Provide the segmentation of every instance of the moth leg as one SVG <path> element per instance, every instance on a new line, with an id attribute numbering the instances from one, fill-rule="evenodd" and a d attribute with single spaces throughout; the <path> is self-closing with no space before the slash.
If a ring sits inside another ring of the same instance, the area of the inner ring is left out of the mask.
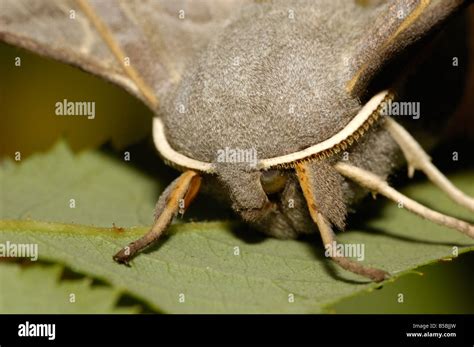
<path id="1" fill-rule="evenodd" d="M 423 171 L 431 181 L 449 196 L 454 201 L 460 205 L 474 212 L 474 198 L 468 196 L 456 187 L 433 165 L 429 156 L 412 136 L 399 124 L 394 120 L 389 117 L 386 117 L 385 126 L 393 138 L 401 148 L 408 163 L 408 174 L 410 178 L 413 177 L 415 169 Z"/>
<path id="2" fill-rule="evenodd" d="M 311 184 L 309 184 L 308 170 L 308 166 L 303 163 L 296 164 L 296 173 L 312 219 L 317 224 L 325 249 L 329 246 L 332 248 L 336 241 L 335 235 L 331 227 L 329 222 L 322 214 L 318 212 L 317 203 Z M 388 273 L 382 270 L 376 268 L 368 267 L 344 257 L 340 252 L 336 254 L 331 255 L 331 259 L 344 269 L 368 278 L 374 281 L 380 282 L 389 277 Z"/>
<path id="3" fill-rule="evenodd" d="M 390 186 L 387 182 L 376 175 L 370 172 L 355 166 L 342 162 L 338 162 L 335 166 L 336 170 L 341 174 L 373 192 L 378 193 L 398 203 L 402 203 L 406 209 L 422 217 L 440 225 L 455 229 L 473 238 L 474 238 L 474 226 L 464 221 L 435 211 L 407 197 Z"/>
<path id="4" fill-rule="evenodd" d="M 115 254 L 113 258 L 116 262 L 128 265 L 129 261 L 139 252 L 149 246 L 159 238 L 169 225 L 178 212 L 183 213 L 185 208 L 187 208 L 197 194 L 200 188 L 201 178 L 196 172 L 190 170 L 185 172 L 168 186 L 159 199 L 156 206 L 154 226 L 143 236 L 139 239 L 131 243 Z"/>

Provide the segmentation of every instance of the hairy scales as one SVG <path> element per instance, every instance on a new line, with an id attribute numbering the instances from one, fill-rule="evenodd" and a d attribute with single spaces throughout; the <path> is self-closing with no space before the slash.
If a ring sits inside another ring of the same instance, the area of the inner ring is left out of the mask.
<path id="1" fill-rule="evenodd" d="M 163 114 L 168 140 L 174 149 L 191 158 L 207 162 L 215 161 L 217 150 L 227 147 L 247 149 L 254 148 L 259 159 L 288 154 L 325 140 L 345 126 L 361 107 L 359 101 L 351 97 L 344 91 L 346 54 L 353 39 L 361 25 L 354 20 L 364 21 L 365 15 L 355 16 L 353 11 L 362 11 L 350 2 L 332 1 L 320 1 L 316 7 L 313 2 L 286 2 L 262 3 L 248 7 L 212 41 L 195 66 L 184 76 L 180 85 L 166 103 Z M 295 20 L 288 18 L 290 9 L 294 11 Z"/>

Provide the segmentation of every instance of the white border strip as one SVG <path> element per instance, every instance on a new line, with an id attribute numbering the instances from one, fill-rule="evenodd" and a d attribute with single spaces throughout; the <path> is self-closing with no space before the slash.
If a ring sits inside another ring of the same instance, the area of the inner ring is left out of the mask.
<path id="1" fill-rule="evenodd" d="M 259 160 L 257 167 L 260 169 L 267 169 L 279 165 L 291 163 L 314 155 L 329 149 L 340 143 L 357 131 L 379 106 L 388 94 L 388 89 L 380 92 L 370 99 L 350 122 L 340 131 L 330 138 L 324 141 L 300 151 L 286 155 L 267 159 Z M 163 122 L 159 117 L 153 117 L 153 138 L 156 148 L 163 158 L 176 165 L 183 168 L 195 170 L 207 173 L 211 173 L 215 171 L 215 167 L 213 163 L 199 161 L 185 156 L 172 149 L 166 139 Z"/>
<path id="2" fill-rule="evenodd" d="M 340 131 L 328 139 L 315 145 L 309 147 L 301 151 L 286 155 L 262 160 L 258 163 L 258 168 L 263 169 L 267 169 L 271 167 L 283 164 L 291 163 L 314 155 L 329 149 L 340 143 L 346 139 L 362 126 L 366 120 L 370 117 L 387 95 L 389 93 L 387 89 L 378 93 L 367 102 L 353 119 Z"/>
<path id="3" fill-rule="evenodd" d="M 214 171 L 214 166 L 212 163 L 208 163 L 196 160 L 185 156 L 175 151 L 169 144 L 166 139 L 163 122 L 159 117 L 153 117 L 153 139 L 155 146 L 158 151 L 165 159 L 178 166 L 186 168 L 203 172 L 210 173 Z"/>

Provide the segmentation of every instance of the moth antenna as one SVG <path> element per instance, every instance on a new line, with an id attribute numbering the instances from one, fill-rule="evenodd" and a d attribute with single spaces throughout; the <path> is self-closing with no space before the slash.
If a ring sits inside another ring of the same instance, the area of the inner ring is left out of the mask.
<path id="1" fill-rule="evenodd" d="M 337 244 L 335 235 L 328 220 L 323 215 L 317 211 L 317 205 L 313 191 L 308 179 L 308 166 L 303 163 L 298 163 L 295 168 L 298 179 L 312 219 L 317 225 L 324 245 L 327 250 L 328 247 L 335 248 L 333 246 Z M 344 269 L 372 280 L 378 282 L 382 281 L 390 276 L 387 272 L 376 268 L 368 267 L 344 257 L 339 251 L 335 255 L 332 251 L 331 255 L 331 259 Z"/>
<path id="2" fill-rule="evenodd" d="M 406 209 L 422 217 L 440 225 L 455 229 L 472 238 L 474 238 L 474 226 L 464 221 L 438 212 L 431 209 L 411 199 L 393 188 L 384 180 L 378 176 L 370 172 L 355 166 L 341 162 L 337 162 L 334 167 L 340 174 L 354 181 L 363 187 L 368 189 L 373 193 L 378 193 L 397 203 L 402 203 Z"/>
<path id="3" fill-rule="evenodd" d="M 136 241 L 132 242 L 117 253 L 113 258 L 116 262 L 128 265 L 130 260 L 138 253 L 157 241 L 170 224 L 173 218 L 179 213 L 184 213 L 184 209 L 188 207 L 199 191 L 201 181 L 201 177 L 194 171 L 189 170 L 180 175 L 177 179 L 170 184 L 162 194 L 159 199 L 156 207 L 154 224 L 150 230 L 146 234 Z"/>
<path id="4" fill-rule="evenodd" d="M 416 169 L 424 172 L 429 179 L 455 202 L 460 205 L 474 212 L 474 199 L 461 191 L 450 182 L 448 178 L 439 171 L 436 166 L 432 164 L 430 156 L 426 153 L 420 145 L 410 134 L 410 133 L 394 120 L 387 116 L 384 125 L 390 133 L 392 137 L 400 147 L 408 163 L 408 174 L 410 178 L 413 177 L 414 172 Z"/>

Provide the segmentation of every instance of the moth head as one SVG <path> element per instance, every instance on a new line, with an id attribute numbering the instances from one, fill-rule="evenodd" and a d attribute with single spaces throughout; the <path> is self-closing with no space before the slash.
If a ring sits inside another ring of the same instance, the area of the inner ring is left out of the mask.
<path id="1" fill-rule="evenodd" d="M 302 199 L 301 194 L 297 193 L 298 187 L 294 172 L 288 169 L 295 167 L 299 162 L 312 162 L 316 165 L 319 160 L 335 155 L 360 138 L 380 116 L 380 109 L 393 95 L 386 90 L 377 94 L 366 103 L 349 123 L 333 136 L 321 142 L 297 152 L 271 158 L 258 159 L 253 155 L 255 151 L 246 152 L 227 148 L 221 152 L 221 160 L 210 162 L 201 161 L 187 156 L 175 150 L 168 142 L 163 123 L 159 117 L 154 119 L 154 139 L 159 152 L 169 164 L 179 169 L 191 169 L 212 176 L 212 180 L 216 180 L 220 188 L 218 194 L 229 200 L 233 209 L 246 221 L 263 225 L 276 225 L 272 230 L 291 232 L 303 232 L 307 229 L 296 230 L 290 220 L 304 220 L 301 210 L 296 210 L 288 207 L 288 202 L 297 199 Z M 317 177 L 313 177 L 316 190 L 321 189 L 321 196 L 332 201 L 342 201 L 341 184 L 332 168 L 326 164 L 322 163 L 314 167 L 318 172 Z M 331 222 L 341 228 L 344 226 L 345 208 L 341 202 L 336 209 L 328 208 L 334 203 L 323 203 L 322 207 Z M 285 234 L 280 237 L 291 237 Z M 299 204 L 305 204 L 301 200 Z"/>

